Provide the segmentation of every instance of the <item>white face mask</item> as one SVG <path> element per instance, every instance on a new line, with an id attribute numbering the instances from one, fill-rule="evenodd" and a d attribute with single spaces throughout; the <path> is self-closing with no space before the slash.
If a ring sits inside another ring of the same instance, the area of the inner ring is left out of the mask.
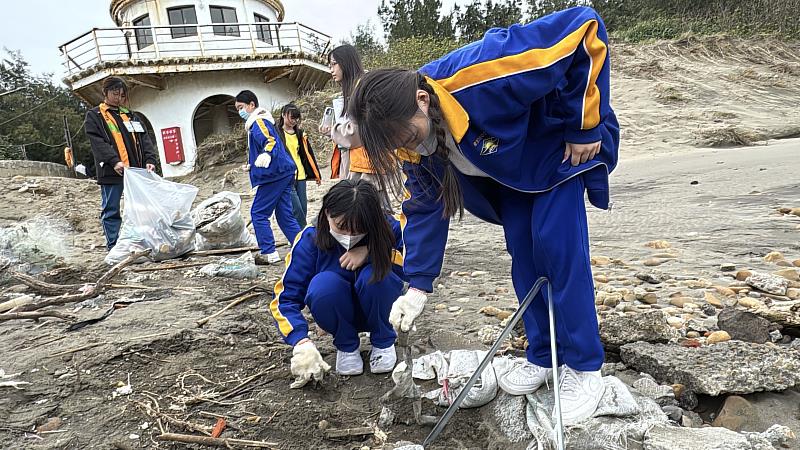
<path id="1" fill-rule="evenodd" d="M 347 250 L 351 249 L 359 242 L 365 237 L 365 234 L 351 235 L 345 235 L 338 233 L 331 229 L 330 232 L 333 237 L 338 242 Z"/>
<path id="2" fill-rule="evenodd" d="M 431 119 L 428 117 L 429 126 L 429 130 L 428 135 L 425 140 L 418 145 L 417 149 L 417 153 L 423 156 L 429 156 L 435 153 L 438 147 L 437 136 Z"/>

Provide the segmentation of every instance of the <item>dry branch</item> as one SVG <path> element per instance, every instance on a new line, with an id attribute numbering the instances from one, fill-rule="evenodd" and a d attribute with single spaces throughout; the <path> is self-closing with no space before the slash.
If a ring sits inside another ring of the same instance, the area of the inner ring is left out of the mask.
<path id="1" fill-rule="evenodd" d="M 279 444 L 273 442 L 253 441 L 240 439 L 226 438 L 215 438 L 203 436 L 198 436 L 170 433 L 163 433 L 156 438 L 161 441 L 166 441 L 213 446 L 229 447 L 232 445 L 257 448 L 274 448 Z"/>
<path id="2" fill-rule="evenodd" d="M 262 294 L 258 293 L 250 293 L 239 298 L 231 302 L 219 311 L 207 317 L 200 319 L 196 321 L 198 327 L 204 326 L 205 324 L 219 316 L 229 309 L 230 309 L 250 299 L 257 297 Z"/>
<path id="3" fill-rule="evenodd" d="M 30 288 L 38 294 L 54 296 L 76 291 L 83 287 L 85 285 L 61 285 L 44 282 L 37 279 L 26 274 L 17 272 L 11 273 L 11 277 L 24 284 Z"/>
<path id="4" fill-rule="evenodd" d="M 111 280 L 121 272 L 126 267 L 142 257 L 151 253 L 150 249 L 142 251 L 131 253 L 128 257 L 114 266 L 104 274 L 100 278 L 95 284 L 87 284 L 84 292 L 77 294 L 66 294 L 39 302 L 27 304 L 17 308 L 20 312 L 37 310 L 49 306 L 62 305 L 70 303 L 77 302 L 96 297 L 105 291 Z"/>
<path id="5" fill-rule="evenodd" d="M 336 429 L 329 429 L 325 430 L 325 437 L 329 439 L 334 438 L 346 437 L 355 436 L 361 436 L 374 434 L 375 429 L 371 427 L 356 427 L 358 428 Z"/>
<path id="6" fill-rule="evenodd" d="M 42 312 L 13 312 L 0 314 L 0 322 L 4 321 L 22 319 L 33 319 L 35 320 L 44 317 L 55 317 L 64 320 L 74 320 L 75 316 L 55 311 L 51 311 L 49 312 L 46 311 Z"/>

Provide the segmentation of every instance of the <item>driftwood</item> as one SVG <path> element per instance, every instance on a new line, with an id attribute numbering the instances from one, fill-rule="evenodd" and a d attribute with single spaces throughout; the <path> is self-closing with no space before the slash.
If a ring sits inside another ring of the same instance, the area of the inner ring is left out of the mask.
<path id="1" fill-rule="evenodd" d="M 31 319 L 35 320 L 44 317 L 55 317 L 64 320 L 74 320 L 76 316 L 55 311 L 46 311 L 40 312 L 13 312 L 0 314 L 0 322 L 4 321 L 20 319 Z"/>
<path id="2" fill-rule="evenodd" d="M 234 300 L 227 305 L 219 311 L 207 317 L 197 320 L 196 323 L 198 327 L 203 327 L 207 323 L 212 320 L 221 315 L 228 310 L 243 302 L 261 295 L 260 293 L 250 293 Z"/>
<path id="3" fill-rule="evenodd" d="M 132 269 L 133 272 L 137 273 L 148 272 L 152 272 L 166 270 L 179 269 L 195 267 L 204 266 L 208 264 L 208 262 L 195 262 L 193 263 L 182 263 L 164 264 L 155 266 Z"/>
<path id="4" fill-rule="evenodd" d="M 76 291 L 85 286 L 86 285 L 61 285 L 44 282 L 23 273 L 16 272 L 11 274 L 11 277 L 29 287 L 35 292 L 39 294 L 53 296 L 65 294 Z"/>
<path id="5" fill-rule="evenodd" d="M 325 437 L 329 439 L 334 438 L 371 435 L 375 433 L 375 429 L 371 427 L 356 427 L 358 428 L 336 429 L 329 429 L 325 430 Z"/>
<path id="6" fill-rule="evenodd" d="M 152 250 L 148 249 L 146 250 L 132 253 L 122 261 L 118 263 L 101 276 L 97 283 L 82 285 L 83 292 L 74 294 L 65 294 L 34 303 L 23 305 L 17 308 L 14 312 L 34 311 L 49 306 L 62 305 L 85 300 L 96 297 L 104 292 L 110 284 L 110 281 L 115 277 L 126 267 L 140 258 L 149 254 Z"/>
<path id="7" fill-rule="evenodd" d="M 231 445 L 258 448 L 274 448 L 278 446 L 278 443 L 271 442 L 255 441 L 230 438 L 215 438 L 204 436 L 200 436 L 170 433 L 163 433 L 157 437 L 158 440 L 165 441 L 177 442 L 210 446 L 217 446 L 230 448 Z"/>
<path id="8" fill-rule="evenodd" d="M 257 251 L 261 249 L 257 246 L 252 246 L 248 247 L 228 248 L 210 250 L 194 251 L 187 253 L 186 256 L 200 256 L 217 255 L 224 254 L 237 253 L 249 251 Z M 280 245 L 276 245 L 277 248 Z"/>

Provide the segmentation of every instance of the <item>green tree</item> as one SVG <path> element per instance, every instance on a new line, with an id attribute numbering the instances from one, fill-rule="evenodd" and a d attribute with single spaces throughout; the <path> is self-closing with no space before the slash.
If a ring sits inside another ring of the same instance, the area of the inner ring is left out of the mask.
<path id="1" fill-rule="evenodd" d="M 0 94 L 6 93 L 0 97 L 0 134 L 3 138 L 0 142 L 1 158 L 20 157 L 18 150 L 25 143 L 25 152 L 28 159 L 63 163 L 63 149 L 66 144 L 63 117 L 67 117 L 68 126 L 71 131 L 76 159 L 85 164 L 90 162 L 91 150 L 82 130 L 83 123 L 87 107 L 65 87 L 55 83 L 51 74 L 35 75 L 31 73 L 29 66 L 20 53 L 4 49 L 4 56 L 0 61 Z"/>
<path id="2" fill-rule="evenodd" d="M 502 28 L 506 28 L 514 24 L 522 21 L 522 10 L 521 3 L 517 0 L 502 0 L 498 1 L 486 0 L 482 4 L 481 0 L 474 0 L 463 9 L 465 10 L 458 9 L 456 21 L 456 29 L 460 38 L 464 41 L 469 42 L 480 39 L 488 29 L 497 27 Z"/>
<path id="3" fill-rule="evenodd" d="M 442 39 L 451 39 L 455 36 L 454 21 L 453 13 L 442 15 L 441 10 L 441 0 L 382 0 L 381 6 L 377 9 L 384 31 L 387 42 L 397 39 L 416 37 L 430 37 Z"/>

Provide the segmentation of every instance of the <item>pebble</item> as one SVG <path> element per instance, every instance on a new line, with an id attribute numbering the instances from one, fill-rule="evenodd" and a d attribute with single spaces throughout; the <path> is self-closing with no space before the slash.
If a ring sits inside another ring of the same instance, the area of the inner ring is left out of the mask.
<path id="1" fill-rule="evenodd" d="M 775 265 L 782 267 L 792 267 L 792 263 L 786 260 L 781 260 L 774 263 L 777 264 Z"/>
<path id="2" fill-rule="evenodd" d="M 438 303 L 440 304 L 435 305 L 434 309 L 436 310 L 434 311 L 439 311 L 443 310 L 447 308 L 447 305 L 443 303 Z"/>
<path id="3" fill-rule="evenodd" d="M 47 432 L 54 431 L 60 428 L 62 421 L 59 417 L 50 417 L 42 424 L 36 427 L 36 432 Z"/>
<path id="4" fill-rule="evenodd" d="M 731 338 L 727 331 L 715 331 L 708 336 L 706 340 L 706 344 L 714 344 L 731 340 Z"/>
<path id="5" fill-rule="evenodd" d="M 720 270 L 724 272 L 732 272 L 736 270 L 736 268 L 735 264 L 729 263 L 722 263 L 720 266 Z"/>
<path id="6" fill-rule="evenodd" d="M 672 405 L 667 405 L 662 408 L 663 412 L 667 415 L 670 420 L 680 423 L 683 416 L 683 411 L 680 407 Z"/>
<path id="7" fill-rule="evenodd" d="M 505 294 L 509 292 L 509 291 L 507 288 L 503 287 L 499 287 L 495 289 L 495 293 L 501 294 Z"/>
<path id="8" fill-rule="evenodd" d="M 607 283 L 609 282 L 609 278 L 605 275 L 599 274 L 597 275 L 595 275 L 594 278 L 595 282 L 600 283 Z"/>
<path id="9" fill-rule="evenodd" d="M 643 263 L 643 265 L 649 267 L 658 266 L 670 260 L 671 259 L 665 258 L 658 258 L 653 257 L 646 259 Z"/>
<path id="10" fill-rule="evenodd" d="M 776 342 L 780 341 L 783 337 L 779 330 L 774 330 L 769 333 L 770 338 L 772 342 Z"/>
<path id="11" fill-rule="evenodd" d="M 603 305 L 606 306 L 613 308 L 620 304 L 620 298 L 616 296 L 607 296 L 603 301 Z"/>
<path id="12" fill-rule="evenodd" d="M 694 289 L 702 289 L 710 287 L 711 283 L 706 280 L 700 279 L 695 280 L 689 280 L 681 282 L 681 284 L 687 287 Z"/>
<path id="13" fill-rule="evenodd" d="M 792 261 L 792 265 L 796 267 L 800 267 L 800 259 L 795 259 L 797 260 Z"/>
<path id="14" fill-rule="evenodd" d="M 732 297 L 736 296 L 736 292 L 731 289 L 727 287 L 716 285 L 712 287 L 720 294 L 727 297 Z"/>
<path id="15" fill-rule="evenodd" d="M 318 427 L 320 430 L 324 430 L 330 427 L 330 423 L 327 420 L 323 419 L 318 423 Z"/>
<path id="16" fill-rule="evenodd" d="M 785 269 L 781 269 L 773 273 L 790 281 L 796 281 L 794 282 L 800 281 L 800 274 L 797 269 L 793 268 L 789 268 Z"/>
<path id="17" fill-rule="evenodd" d="M 623 301 L 628 302 L 632 302 L 636 300 L 636 298 L 635 294 L 631 293 L 625 293 L 627 294 L 623 294 Z"/>
<path id="18" fill-rule="evenodd" d="M 789 299 L 793 300 L 797 300 L 800 299 L 800 288 L 788 288 L 787 291 L 786 295 Z"/>
<path id="19" fill-rule="evenodd" d="M 684 308 L 684 306 L 688 303 L 689 303 L 694 299 L 692 299 L 688 297 L 672 297 L 669 302 L 670 304 L 679 308 Z"/>
<path id="20" fill-rule="evenodd" d="M 456 312 L 461 310 L 461 307 L 459 306 L 450 306 L 449 308 L 448 306 L 448 311 L 451 312 Z"/>
<path id="21" fill-rule="evenodd" d="M 591 265 L 598 266 L 602 266 L 607 265 L 611 263 L 611 259 L 609 257 L 603 256 L 596 256 L 590 258 Z"/>
<path id="22" fill-rule="evenodd" d="M 784 258 L 784 257 L 780 252 L 774 251 L 769 253 L 764 257 L 764 261 L 769 262 L 774 262 L 785 259 Z"/>
<path id="23" fill-rule="evenodd" d="M 749 270 L 738 270 L 735 276 L 736 280 L 741 281 L 745 281 L 748 277 L 752 275 L 753 272 Z"/>
<path id="24" fill-rule="evenodd" d="M 720 300 L 710 292 L 705 292 L 704 295 L 704 300 L 710 305 L 711 305 L 716 308 L 720 308 L 720 309 L 724 307 L 724 305 L 721 300 Z"/>
<path id="25" fill-rule="evenodd" d="M 668 324 L 674 328 L 678 329 L 682 328 L 684 324 L 684 320 L 682 318 L 671 316 L 673 317 L 668 317 L 667 320 Z"/>
<path id="26" fill-rule="evenodd" d="M 489 272 L 483 271 L 474 271 L 471 273 L 471 277 L 477 277 L 482 276 L 487 274 Z"/>
<path id="27" fill-rule="evenodd" d="M 742 306 L 746 308 L 759 308 L 763 306 L 764 306 L 764 304 L 757 300 L 751 297 L 746 297 L 744 298 L 740 298 L 738 302 L 737 302 L 739 306 Z"/>
<path id="28" fill-rule="evenodd" d="M 700 333 L 696 331 L 688 331 L 686 335 L 687 338 L 695 338 L 695 339 L 700 337 Z"/>
<path id="29" fill-rule="evenodd" d="M 657 249 L 666 249 L 671 247 L 670 243 L 668 241 L 662 240 L 654 240 L 656 241 L 651 241 L 645 244 L 645 246 L 650 248 Z"/>

